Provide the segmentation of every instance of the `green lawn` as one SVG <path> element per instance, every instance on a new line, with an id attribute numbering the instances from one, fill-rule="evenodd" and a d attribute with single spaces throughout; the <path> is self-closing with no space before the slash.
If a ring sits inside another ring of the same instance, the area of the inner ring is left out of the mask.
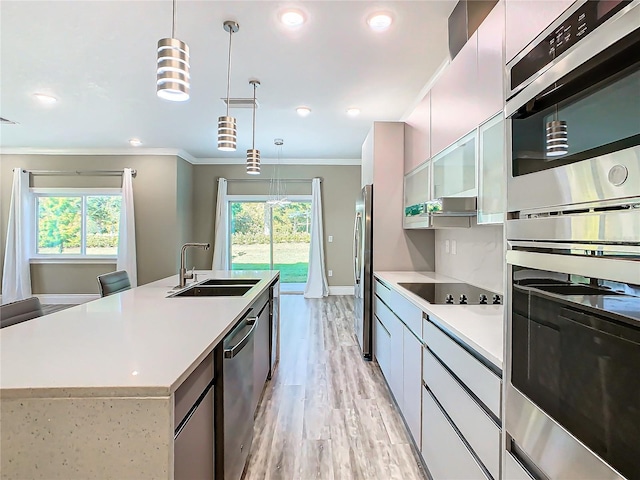
<path id="1" fill-rule="evenodd" d="M 274 269 L 281 271 L 281 283 L 305 283 L 307 279 L 309 243 L 281 243 L 279 244 L 274 244 Z M 232 270 L 267 270 L 270 268 L 269 263 L 269 245 L 261 244 L 254 245 L 232 245 Z"/>

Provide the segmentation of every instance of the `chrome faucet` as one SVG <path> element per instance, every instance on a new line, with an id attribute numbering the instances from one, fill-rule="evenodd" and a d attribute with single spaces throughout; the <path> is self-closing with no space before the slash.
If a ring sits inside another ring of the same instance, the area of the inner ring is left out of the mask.
<path id="1" fill-rule="evenodd" d="M 193 247 L 202 248 L 207 251 L 210 247 L 210 243 L 185 243 L 181 249 L 180 265 L 179 280 L 179 288 L 185 287 L 187 279 L 192 279 L 194 276 L 193 270 L 188 273 L 185 267 L 186 251 L 188 247 Z"/>

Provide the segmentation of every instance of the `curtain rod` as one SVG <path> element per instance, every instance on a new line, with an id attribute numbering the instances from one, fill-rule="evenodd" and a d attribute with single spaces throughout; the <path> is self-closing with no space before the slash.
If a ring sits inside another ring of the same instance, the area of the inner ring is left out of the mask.
<path id="1" fill-rule="evenodd" d="M 276 181 L 279 179 L 263 178 L 258 179 L 225 179 L 229 182 L 240 183 L 248 183 L 267 182 Z M 310 179 L 294 178 L 290 179 L 284 178 L 280 178 L 279 181 L 289 183 L 311 183 L 313 179 L 309 178 Z M 320 183 L 324 180 L 320 177 L 315 177 L 320 179 Z M 217 177 L 220 178 L 224 178 L 226 177 Z"/>
<path id="2" fill-rule="evenodd" d="M 86 175 L 99 176 L 120 176 L 124 174 L 124 170 L 69 170 L 65 171 L 61 170 L 22 170 L 26 173 L 30 173 L 33 175 L 56 176 Z M 134 168 L 132 171 L 132 177 L 136 177 L 137 172 Z"/>

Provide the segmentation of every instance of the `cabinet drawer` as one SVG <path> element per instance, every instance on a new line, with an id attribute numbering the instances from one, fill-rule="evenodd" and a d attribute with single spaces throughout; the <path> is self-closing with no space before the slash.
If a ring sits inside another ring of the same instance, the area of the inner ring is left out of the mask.
<path id="1" fill-rule="evenodd" d="M 424 389 L 423 394 L 423 420 L 421 453 L 433 480 L 451 480 L 488 479 L 485 474 L 465 445 L 428 390 Z"/>
<path id="2" fill-rule="evenodd" d="M 388 305 L 391 303 L 391 288 L 382 282 L 376 279 L 375 284 L 375 294 L 379 297 Z"/>
<path id="3" fill-rule="evenodd" d="M 420 338 L 422 338 L 422 310 L 405 298 L 395 290 L 391 290 L 390 301 L 388 305 L 390 308 L 414 334 Z"/>
<path id="4" fill-rule="evenodd" d="M 403 409 L 403 330 L 404 326 L 394 314 L 380 299 L 376 297 L 375 302 L 375 314 L 378 320 L 389 334 L 390 338 L 389 349 L 389 358 L 387 371 L 382 370 L 399 407 Z"/>
<path id="5" fill-rule="evenodd" d="M 505 469 L 504 480 L 534 480 L 528 473 L 513 456 L 509 451 L 505 451 Z"/>
<path id="6" fill-rule="evenodd" d="M 428 349 L 424 349 L 424 378 L 427 385 L 487 469 L 495 479 L 499 478 L 500 462 L 499 454 L 500 450 L 500 430 L 484 411 L 463 389 L 459 384 L 444 368 Z"/>
<path id="7" fill-rule="evenodd" d="M 476 359 L 461 346 L 443 332 L 431 322 L 424 320 L 424 338 L 427 345 L 443 362 L 493 413 L 497 418 L 501 418 L 500 406 L 501 390 L 501 379 Z"/>
<path id="8" fill-rule="evenodd" d="M 374 348 L 375 358 L 385 378 L 389 378 L 389 367 L 391 351 L 391 338 L 390 333 L 376 314 L 375 319 L 375 344 Z"/>
<path id="9" fill-rule="evenodd" d="M 205 358 L 177 389 L 174 395 L 174 429 L 181 422 L 187 413 L 207 386 L 213 377 L 213 354 L 209 354 Z"/>

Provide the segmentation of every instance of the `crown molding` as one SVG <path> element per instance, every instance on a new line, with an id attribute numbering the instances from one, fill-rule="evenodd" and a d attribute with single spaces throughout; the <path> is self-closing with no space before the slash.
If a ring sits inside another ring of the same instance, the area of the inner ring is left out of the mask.
<path id="1" fill-rule="evenodd" d="M 361 165 L 361 159 L 357 158 L 351 159 L 342 159 L 338 158 L 328 159 L 298 158 L 276 158 L 262 157 L 260 163 L 264 165 L 269 164 L 292 165 L 315 165 L 338 166 L 357 166 Z M 199 158 L 192 162 L 195 165 L 244 165 L 247 159 L 243 158 Z"/>
<path id="2" fill-rule="evenodd" d="M 47 148 L 16 147 L 12 148 L 0 148 L 0 154 L 5 155 L 88 155 L 119 156 L 123 155 L 132 156 L 145 156 L 149 155 L 166 156 L 177 156 L 194 165 L 231 165 L 242 164 L 246 163 L 246 158 L 197 158 L 183 150 L 163 148 L 138 148 L 104 149 L 100 148 L 88 149 L 55 149 Z M 330 159 L 283 158 L 262 158 L 260 163 L 265 164 L 300 165 L 325 165 L 329 166 L 340 165 L 361 165 L 361 159 L 357 158 L 347 159 L 336 158 Z"/>

